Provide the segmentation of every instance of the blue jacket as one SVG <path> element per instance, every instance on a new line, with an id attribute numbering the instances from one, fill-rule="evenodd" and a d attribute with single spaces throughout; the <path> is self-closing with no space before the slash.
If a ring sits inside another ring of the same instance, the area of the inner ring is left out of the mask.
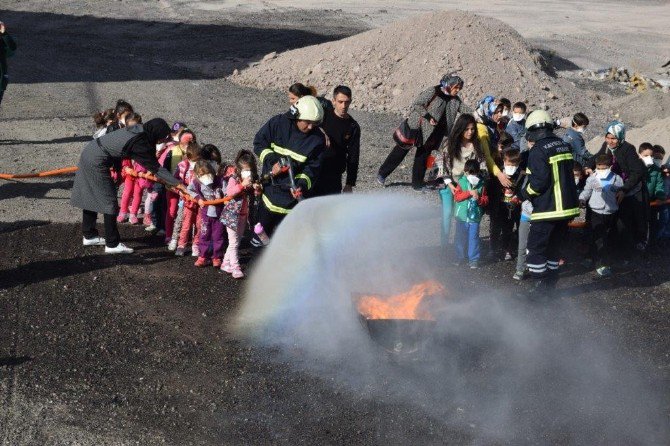
<path id="1" fill-rule="evenodd" d="M 514 142 L 518 142 L 525 133 L 525 119 L 521 121 L 517 122 L 512 119 L 508 123 L 506 128 L 506 132 L 512 136 L 514 140 Z"/>
<path id="2" fill-rule="evenodd" d="M 572 128 L 570 128 L 563 137 L 563 141 L 569 144 L 571 148 L 574 160 L 578 162 L 585 167 L 590 160 L 592 156 L 590 152 L 586 148 L 584 140 L 583 135 Z"/>

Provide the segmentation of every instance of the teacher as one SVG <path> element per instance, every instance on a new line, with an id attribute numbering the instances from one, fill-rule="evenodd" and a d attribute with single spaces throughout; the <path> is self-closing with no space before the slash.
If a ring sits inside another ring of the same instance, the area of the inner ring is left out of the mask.
<path id="1" fill-rule="evenodd" d="M 116 220 L 118 212 L 117 188 L 111 174 L 110 169 L 117 162 L 127 157 L 138 162 L 153 174 L 168 185 L 185 191 L 184 187 L 172 176 L 168 170 L 160 166 L 156 157 L 156 145 L 169 138 L 171 129 L 164 119 L 156 118 L 144 123 L 123 128 L 94 139 L 86 145 L 81 155 L 74 181 L 71 198 L 72 205 L 83 210 L 82 227 L 84 246 L 105 246 L 105 253 L 112 254 L 132 253 L 133 249 L 121 243 Z M 96 227 L 97 213 L 104 214 L 105 238 L 99 237 Z"/>

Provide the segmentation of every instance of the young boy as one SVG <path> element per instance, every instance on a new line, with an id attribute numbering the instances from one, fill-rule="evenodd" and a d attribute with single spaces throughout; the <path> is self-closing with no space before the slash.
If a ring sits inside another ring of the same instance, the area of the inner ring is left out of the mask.
<path id="1" fill-rule="evenodd" d="M 587 203 L 591 210 L 590 219 L 589 218 L 592 237 L 590 253 L 591 259 L 596 268 L 597 274 L 604 277 L 612 275 L 611 269 L 608 265 L 611 260 L 612 240 L 615 235 L 618 205 L 615 193 L 623 186 L 623 179 L 611 171 L 613 160 L 610 154 L 601 154 L 596 157 L 596 171 L 587 178 L 585 186 L 579 197 L 580 205 L 585 207 Z"/>
<path id="2" fill-rule="evenodd" d="M 512 118 L 507 125 L 506 132 L 512 137 L 514 142 L 518 143 L 521 138 L 525 133 L 525 120 L 527 108 L 525 102 L 516 102 L 512 108 Z"/>
<path id="3" fill-rule="evenodd" d="M 458 264 L 467 261 L 471 269 L 478 268 L 480 253 L 479 227 L 483 212 L 483 208 L 489 203 L 479 164 L 476 160 L 467 160 L 464 167 L 464 174 L 458 181 L 458 186 L 454 194 L 455 206 L 455 241 Z"/>
<path id="4" fill-rule="evenodd" d="M 670 195 L 670 163 L 662 164 L 662 161 L 665 156 L 665 149 L 659 145 L 654 145 L 654 159 L 656 164 L 660 162 L 664 185 L 664 191 L 666 195 L 666 200 Z M 670 206 L 668 204 L 657 207 L 659 214 L 659 226 L 657 236 L 657 240 L 666 239 L 670 238 Z"/>
<path id="5" fill-rule="evenodd" d="M 666 197 L 664 176 L 661 169 L 662 159 L 664 154 L 657 150 L 655 154 L 653 145 L 645 141 L 639 146 L 638 153 L 647 168 L 647 187 L 649 195 L 649 201 L 665 201 Z M 659 206 L 649 207 L 649 235 L 647 247 L 651 249 L 655 248 L 659 230 Z"/>
<path id="6" fill-rule="evenodd" d="M 590 152 L 586 148 L 583 136 L 584 131 L 589 124 L 589 119 L 584 113 L 577 113 L 572 117 L 571 127 L 567 131 L 563 138 L 564 142 L 568 143 L 572 149 L 573 159 L 581 165 L 584 166 L 588 163 L 592 156 Z"/>
<path id="7" fill-rule="evenodd" d="M 575 184 L 576 185 L 578 194 L 580 194 L 584 190 L 587 178 L 582 164 L 576 161 L 574 161 L 573 171 Z"/>
<path id="8" fill-rule="evenodd" d="M 517 191 L 520 189 L 524 174 L 519 167 L 521 159 L 520 151 L 516 149 L 507 149 L 503 154 L 503 167 L 505 174 L 509 177 L 513 184 L 510 188 L 503 188 L 501 196 L 501 205 L 499 209 L 499 214 L 501 230 L 501 243 L 504 253 L 504 260 L 512 260 L 512 253 L 514 245 L 514 236 L 518 230 L 521 213 L 521 201 L 517 195 Z"/>

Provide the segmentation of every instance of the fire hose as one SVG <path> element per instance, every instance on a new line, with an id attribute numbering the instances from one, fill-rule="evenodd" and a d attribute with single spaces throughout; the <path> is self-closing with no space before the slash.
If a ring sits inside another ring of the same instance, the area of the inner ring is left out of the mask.
<path id="1" fill-rule="evenodd" d="M 44 177 L 63 175 L 73 173 L 79 169 L 75 166 L 71 166 L 73 167 L 69 167 L 52 170 L 26 174 L 10 174 L 0 173 L 0 179 L 8 180 L 17 179 L 39 178 Z"/>

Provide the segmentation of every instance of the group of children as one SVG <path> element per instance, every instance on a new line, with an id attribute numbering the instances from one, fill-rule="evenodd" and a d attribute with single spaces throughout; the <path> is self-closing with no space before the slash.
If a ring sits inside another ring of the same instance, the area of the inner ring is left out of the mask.
<path id="1" fill-rule="evenodd" d="M 490 108 L 491 114 L 474 112 L 478 122 L 486 125 L 494 163 L 509 180 L 509 185 L 503 186 L 494 175 L 488 175 L 483 160 L 470 159 L 465 162 L 462 176 L 450 180 L 458 184 L 452 187 L 453 200 L 455 264 L 460 265 L 467 264 L 472 268 L 477 268 L 481 257 L 479 227 L 483 214 L 488 213 L 490 220 L 490 233 L 488 255 L 491 260 L 517 260 L 513 279 L 524 280 L 527 271 L 526 258 L 528 237 L 533 209 L 530 201 L 520 199 L 518 193 L 525 185 L 525 167 L 532 144 L 524 139 L 525 104 L 519 102 L 512 105 L 507 99 L 500 99 Z M 576 113 L 569 123 L 557 121 L 556 127 L 568 127 L 562 138 L 573 150 L 575 183 L 581 206 L 584 210 L 583 219 L 570 225 L 583 231 L 582 243 L 588 254 L 582 265 L 594 268 L 599 276 L 612 275 L 612 265 L 617 257 L 626 258 L 628 253 L 622 253 L 624 244 L 620 242 L 620 235 L 628 229 L 619 226 L 617 192 L 623 187 L 624 179 L 617 173 L 616 160 L 611 154 L 591 155 L 587 149 L 582 135 L 589 122 L 584 114 Z M 646 183 L 649 197 L 645 219 L 648 223 L 647 238 L 641 251 L 654 249 L 670 238 L 670 210 L 664 203 L 670 192 L 670 174 L 668 165 L 661 165 L 666 152 L 661 146 L 644 143 L 639 146 L 638 155 L 647 168 Z M 446 148 L 443 157 L 449 156 Z M 497 116 L 493 119 L 494 109 Z"/>
<path id="2" fill-rule="evenodd" d="M 223 162 L 219 149 L 211 144 L 200 145 L 194 132 L 181 122 L 175 122 L 172 127 L 171 141 L 157 146 L 157 156 L 160 164 L 167 169 L 185 186 L 189 197 L 167 189 L 161 184 L 136 175 L 147 171 L 141 164 L 130 160 L 123 160 L 122 165 L 113 167 L 113 174 L 123 185 L 117 222 L 122 223 L 139 224 L 140 208 L 144 208 L 142 221 L 147 231 L 163 236 L 168 249 L 183 257 L 189 249 L 196 258 L 195 267 L 212 266 L 232 275 L 236 280 L 244 277 L 239 258 L 240 241 L 248 224 L 250 203 L 260 192 L 255 154 L 248 150 L 240 150 L 232 164 Z M 135 113 L 131 105 L 120 99 L 115 107 L 96 114 L 94 118 L 97 128 L 94 138 L 119 128 L 142 123 L 141 116 Z"/>

